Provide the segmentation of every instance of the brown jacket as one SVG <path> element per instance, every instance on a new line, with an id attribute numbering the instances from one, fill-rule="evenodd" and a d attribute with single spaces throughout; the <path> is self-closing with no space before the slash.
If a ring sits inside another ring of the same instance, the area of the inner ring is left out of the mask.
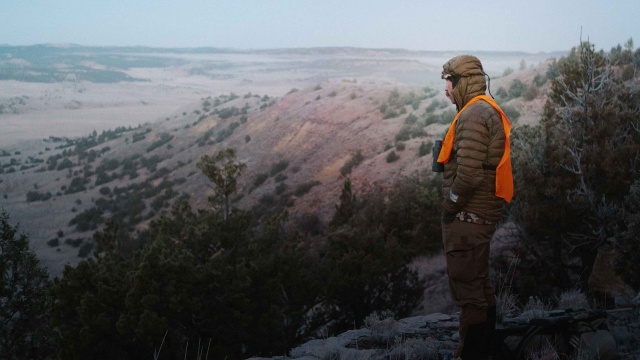
<path id="1" fill-rule="evenodd" d="M 504 152 L 505 136 L 500 114 L 486 101 L 477 101 L 466 108 L 460 115 L 455 128 L 453 149 L 449 162 L 445 164 L 443 188 L 444 201 L 443 208 L 445 216 L 450 217 L 460 211 L 472 213 L 485 220 L 496 222 L 502 220 L 504 200 L 495 195 L 495 169 L 499 163 Z M 459 78 L 453 92 L 457 106 L 461 109 L 473 97 L 484 94 L 486 89 L 482 67 L 474 56 L 461 56 L 451 59 L 444 67 L 443 74 L 451 74 Z"/>

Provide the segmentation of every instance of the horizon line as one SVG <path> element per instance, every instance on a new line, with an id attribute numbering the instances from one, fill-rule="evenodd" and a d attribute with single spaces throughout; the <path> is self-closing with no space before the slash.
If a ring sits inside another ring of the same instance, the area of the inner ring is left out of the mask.
<path id="1" fill-rule="evenodd" d="M 25 45 L 15 45 L 7 43 L 0 44 L 1 47 L 33 47 L 44 46 L 54 48 L 70 48 L 74 47 L 83 48 L 99 48 L 140 49 L 177 50 L 185 51 L 186 50 L 209 50 L 235 52 L 254 52 L 277 51 L 294 51 L 319 49 L 330 50 L 346 49 L 361 50 L 391 51 L 396 52 L 423 53 L 449 53 L 453 52 L 460 53 L 509 53 L 538 55 L 564 53 L 571 50 L 560 50 L 532 52 L 521 50 L 471 50 L 467 49 L 429 50 L 425 49 L 415 50 L 405 48 L 379 47 L 339 46 L 319 46 L 297 47 L 278 47 L 252 48 L 230 47 L 202 46 L 161 46 L 139 45 L 90 45 L 74 43 L 62 43 L 36 43 Z"/>

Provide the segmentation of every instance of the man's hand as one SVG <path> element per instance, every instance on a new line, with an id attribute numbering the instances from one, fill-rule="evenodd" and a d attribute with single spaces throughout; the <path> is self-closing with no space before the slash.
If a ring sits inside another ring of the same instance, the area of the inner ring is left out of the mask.
<path id="1" fill-rule="evenodd" d="M 458 211 L 459 211 L 460 205 L 457 201 L 458 201 L 458 196 L 454 194 L 450 191 L 448 195 L 444 200 L 442 204 L 442 223 L 447 224 L 453 222 Z"/>
<path id="2" fill-rule="evenodd" d="M 448 224 L 454 221 L 455 219 L 455 214 L 450 214 L 443 210 L 441 220 L 443 224 Z"/>

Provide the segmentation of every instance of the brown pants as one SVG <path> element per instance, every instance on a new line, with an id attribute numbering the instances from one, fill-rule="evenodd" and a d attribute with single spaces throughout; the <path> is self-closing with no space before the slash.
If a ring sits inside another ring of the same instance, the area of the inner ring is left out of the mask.
<path id="1" fill-rule="evenodd" d="M 442 225 L 444 247 L 445 251 L 451 296 L 454 303 L 461 308 L 468 306 L 485 309 L 495 305 L 495 290 L 489 278 L 489 261 L 490 241 L 496 229 L 495 225 L 482 225 L 455 220 L 451 223 Z"/>
<path id="2" fill-rule="evenodd" d="M 490 242 L 496 229 L 495 225 L 476 224 L 455 220 L 448 224 L 442 224 L 444 248 L 445 250 L 451 297 L 454 303 L 461 308 L 459 326 L 460 344 L 455 353 L 456 358 L 462 354 L 467 334 L 471 326 L 486 323 L 488 316 L 488 308 L 495 306 L 495 290 L 489 278 L 489 262 Z M 476 343 L 481 340 L 475 339 Z"/>

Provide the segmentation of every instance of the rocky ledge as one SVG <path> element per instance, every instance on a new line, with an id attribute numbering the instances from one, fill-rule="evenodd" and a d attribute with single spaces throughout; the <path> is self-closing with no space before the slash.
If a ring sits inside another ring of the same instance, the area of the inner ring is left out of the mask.
<path id="1" fill-rule="evenodd" d="M 434 313 L 429 315 L 417 316 L 396 320 L 391 317 L 371 316 L 367 319 L 365 328 L 351 330 L 333 337 L 311 340 L 291 350 L 290 355 L 270 358 L 274 360 L 297 359 L 303 360 L 386 359 L 419 359 L 430 360 L 451 359 L 459 338 L 457 331 L 459 322 L 459 313 L 451 314 Z M 609 312 L 606 321 L 609 335 L 615 342 L 615 352 L 619 360 L 640 359 L 640 308 L 636 308 Z M 603 359 L 604 354 L 594 354 L 586 358 L 583 350 L 580 359 Z M 255 358 L 251 360 L 265 360 L 266 358 Z M 536 356 L 545 356 L 539 352 Z M 499 328 L 505 325 L 499 324 Z"/>

